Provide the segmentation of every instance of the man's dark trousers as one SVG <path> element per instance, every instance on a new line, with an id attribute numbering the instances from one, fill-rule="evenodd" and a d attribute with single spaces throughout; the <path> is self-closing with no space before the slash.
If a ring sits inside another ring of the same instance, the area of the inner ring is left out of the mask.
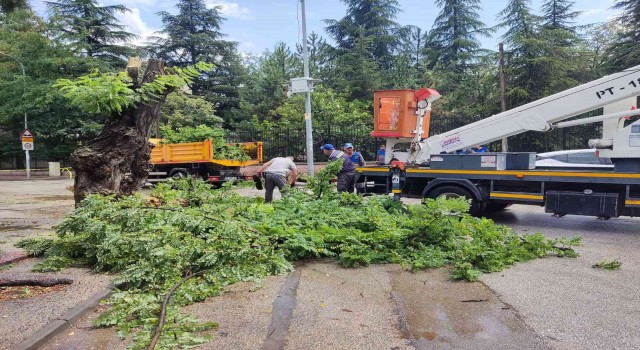
<path id="1" fill-rule="evenodd" d="M 337 174 L 337 182 L 336 184 L 338 192 L 344 192 L 353 193 L 355 185 L 355 172 L 346 172 Z"/>
<path id="2" fill-rule="evenodd" d="M 275 187 L 278 187 L 282 195 L 282 191 L 286 183 L 286 177 L 282 175 L 270 173 L 266 173 L 265 196 L 265 202 L 270 203 L 273 199 L 273 192 Z"/>

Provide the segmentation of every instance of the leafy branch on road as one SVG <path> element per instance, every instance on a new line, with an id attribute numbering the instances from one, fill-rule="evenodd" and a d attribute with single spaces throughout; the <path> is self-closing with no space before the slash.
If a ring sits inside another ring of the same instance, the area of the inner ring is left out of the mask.
<path id="1" fill-rule="evenodd" d="M 41 271 L 58 270 L 69 264 L 85 264 L 97 271 L 116 273 L 115 283 L 120 287 L 108 302 L 111 307 L 96 320 L 96 326 L 115 326 L 121 338 L 133 333 L 133 349 L 145 349 L 157 333 L 157 349 L 196 346 L 210 339 L 196 333 L 215 327 L 216 323 L 201 323 L 192 316 L 180 313 L 181 307 L 220 294 L 226 286 L 239 281 L 249 281 L 291 271 L 293 261 L 316 257 L 334 257 L 343 266 L 354 267 L 377 263 L 397 263 L 410 270 L 454 266 L 452 278 L 474 281 L 483 273 L 500 271 L 514 264 L 549 255 L 576 256 L 571 247 L 579 245 L 579 239 L 546 239 L 542 234 L 518 235 L 507 227 L 496 225 L 492 220 L 468 216 L 469 203 L 461 199 L 425 200 L 422 204 L 406 205 L 385 196 L 365 198 L 353 194 L 337 193 L 325 184 L 330 174 L 310 193 L 293 188 L 282 200 L 267 204 L 260 198 L 242 197 L 226 188 L 212 191 L 206 183 L 190 179 L 158 185 L 152 192 L 153 202 L 140 195 L 122 197 L 90 195 L 57 228 L 57 238 L 21 241 L 20 245 L 30 254 L 46 257 L 37 267 Z M 167 323 L 159 327 L 162 309 Z"/>
<path id="2" fill-rule="evenodd" d="M 607 270 L 618 270 L 621 268 L 622 264 L 618 259 L 616 259 L 611 261 L 605 260 L 601 261 L 593 265 L 593 268 L 597 268 Z"/>

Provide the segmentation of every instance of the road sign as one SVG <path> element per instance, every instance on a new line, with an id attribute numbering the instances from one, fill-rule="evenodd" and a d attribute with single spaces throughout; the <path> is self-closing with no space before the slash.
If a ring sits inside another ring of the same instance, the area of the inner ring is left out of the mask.
<path id="1" fill-rule="evenodd" d="M 29 151 L 34 150 L 34 137 L 32 133 L 27 129 L 25 129 L 21 135 L 22 149 L 26 151 Z"/>
<path id="2" fill-rule="evenodd" d="M 25 129 L 21 135 L 22 149 L 26 151 L 29 151 L 34 150 L 34 135 L 27 129 Z"/>

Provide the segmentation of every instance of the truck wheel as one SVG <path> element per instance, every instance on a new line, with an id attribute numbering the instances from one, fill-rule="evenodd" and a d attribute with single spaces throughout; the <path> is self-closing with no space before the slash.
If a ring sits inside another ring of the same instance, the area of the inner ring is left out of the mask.
<path id="1" fill-rule="evenodd" d="M 466 189 L 458 186 L 448 185 L 437 187 L 429 192 L 425 197 L 434 199 L 442 197 L 449 198 L 459 198 L 463 197 L 467 199 L 471 199 L 471 205 L 468 213 L 474 216 L 478 216 L 484 211 L 485 203 L 477 201 L 471 193 Z"/>
<path id="2" fill-rule="evenodd" d="M 187 171 L 185 170 L 176 170 L 171 173 L 170 177 L 177 180 L 187 178 L 189 175 Z"/>

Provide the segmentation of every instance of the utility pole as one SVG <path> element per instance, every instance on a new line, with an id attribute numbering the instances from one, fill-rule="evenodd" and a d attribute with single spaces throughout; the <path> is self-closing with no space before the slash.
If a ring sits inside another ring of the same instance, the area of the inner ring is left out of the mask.
<path id="1" fill-rule="evenodd" d="M 304 116 L 306 128 L 306 141 L 307 153 L 306 151 L 307 159 L 308 175 L 310 176 L 314 175 L 313 144 L 312 131 L 311 98 L 311 91 L 307 91 L 305 101 L 305 112 Z M 307 37 L 306 23 L 305 4 L 305 0 L 300 0 L 301 6 L 302 28 L 303 39 L 302 37 L 304 76 L 307 79 L 311 78 L 310 77 L 308 58 Z"/>
<path id="2" fill-rule="evenodd" d="M 1 52 L 0 53 L 1 54 L 14 60 L 21 66 L 23 78 L 23 99 L 24 99 L 26 91 L 26 77 L 24 65 L 15 57 L 11 55 Z M 28 180 L 30 177 L 30 159 L 29 150 L 25 150 L 26 170 Z M 28 128 L 27 117 L 27 113 L 25 108 L 24 117 L 24 129 L 27 130 Z"/>
<path id="3" fill-rule="evenodd" d="M 499 65 L 500 77 L 501 99 L 501 110 L 502 112 L 506 111 L 506 81 L 504 69 L 504 56 L 503 43 L 499 43 Z M 502 152 L 508 152 L 508 141 L 507 137 L 502 138 Z"/>

